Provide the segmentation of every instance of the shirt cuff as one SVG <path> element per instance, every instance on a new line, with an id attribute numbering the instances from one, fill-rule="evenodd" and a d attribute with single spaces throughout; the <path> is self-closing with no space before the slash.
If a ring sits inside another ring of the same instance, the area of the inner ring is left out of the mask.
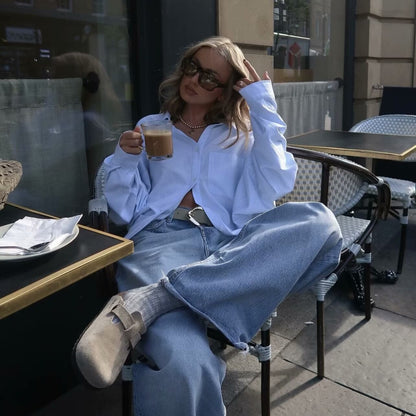
<path id="1" fill-rule="evenodd" d="M 270 111 L 277 112 L 277 106 L 275 98 L 272 84 L 270 80 L 263 80 L 254 82 L 240 90 L 240 94 L 246 99 L 247 103 L 252 111 L 258 111 L 262 109 L 266 108 Z"/>
<path id="2" fill-rule="evenodd" d="M 139 155 L 131 154 L 124 152 L 121 148 L 119 144 L 117 144 L 112 160 L 113 164 L 122 165 L 120 166 L 129 168 L 133 167 L 136 167 L 139 162 L 140 158 L 143 153 L 143 152 Z"/>

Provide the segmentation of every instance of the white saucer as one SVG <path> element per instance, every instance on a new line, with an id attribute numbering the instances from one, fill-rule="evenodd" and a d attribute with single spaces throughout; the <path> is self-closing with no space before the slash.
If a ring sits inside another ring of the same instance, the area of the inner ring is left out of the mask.
<path id="1" fill-rule="evenodd" d="M 34 258 L 48 254 L 56 251 L 64 247 L 73 241 L 77 237 L 79 233 L 79 229 L 78 225 L 76 225 L 72 234 L 70 235 L 56 247 L 51 248 L 47 246 L 44 250 L 35 253 L 25 254 L 12 254 L 8 255 L 0 254 L 0 261 L 21 261 Z M 4 235 L 13 224 L 13 223 L 0 226 L 0 239 Z"/>

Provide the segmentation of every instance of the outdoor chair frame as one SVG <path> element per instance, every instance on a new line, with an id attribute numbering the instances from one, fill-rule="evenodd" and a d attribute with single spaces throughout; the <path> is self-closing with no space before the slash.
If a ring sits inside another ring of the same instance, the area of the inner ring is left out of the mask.
<path id="1" fill-rule="evenodd" d="M 371 320 L 371 301 L 370 286 L 371 264 L 371 247 L 372 232 L 378 220 L 387 216 L 390 202 L 390 189 L 383 181 L 366 168 L 351 161 L 343 158 L 312 150 L 293 147 L 287 149 L 294 155 L 298 165 L 298 172 L 293 191 L 274 203 L 278 205 L 287 202 L 303 202 L 318 201 L 326 205 L 334 214 L 339 224 L 343 238 L 341 257 L 338 267 L 326 278 L 319 281 L 313 288 L 316 297 L 317 325 L 317 374 L 319 378 L 323 378 L 325 374 L 324 356 L 325 352 L 324 311 L 324 299 L 326 294 L 349 266 L 355 262 L 361 263 L 364 268 L 364 282 L 365 320 Z M 377 197 L 378 205 L 369 219 L 355 218 L 350 213 L 365 195 L 370 184 L 375 186 L 378 192 Z"/>
<path id="2" fill-rule="evenodd" d="M 401 229 L 399 250 L 396 273 L 401 274 L 403 266 L 407 235 L 408 215 L 408 210 L 416 200 L 416 183 L 403 179 L 380 176 L 384 181 L 388 183 L 391 189 L 391 196 L 392 200 L 389 212 L 392 216 L 400 221 Z M 416 135 L 416 115 L 402 114 L 386 114 L 384 115 L 371 117 L 361 121 L 354 125 L 349 131 L 353 132 L 374 133 L 394 135 L 405 135 L 412 136 Z M 416 151 L 402 161 L 403 163 L 408 162 L 412 162 L 416 163 Z M 369 196 L 377 196 L 377 191 L 374 186 L 370 186 L 367 192 Z M 371 211 L 372 207 L 371 199 L 367 210 Z M 394 205 L 392 203 L 400 203 L 400 206 Z"/>

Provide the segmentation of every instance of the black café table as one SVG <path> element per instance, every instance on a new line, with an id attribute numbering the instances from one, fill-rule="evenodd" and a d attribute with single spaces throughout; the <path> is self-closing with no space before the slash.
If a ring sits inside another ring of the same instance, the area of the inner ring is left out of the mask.
<path id="1" fill-rule="evenodd" d="M 110 295 L 103 278 L 103 273 L 97 272 L 133 252 L 133 243 L 129 240 L 79 225 L 79 233 L 75 240 L 57 251 L 34 258 L 16 262 L 0 261 L 0 375 L 0 414 L 22 416 L 31 414 L 65 392 L 73 388 L 78 382 L 71 365 L 71 353 L 74 343 L 86 326 L 101 309 Z M 49 218 L 48 215 L 8 203 L 0 213 L 0 226 L 11 223 L 25 216 Z"/>
<path id="2" fill-rule="evenodd" d="M 133 250 L 133 243 L 129 240 L 79 225 L 79 234 L 73 242 L 59 250 L 36 258 L 22 261 L 0 261 L 0 320 L 80 280 L 130 254 Z M 8 224 L 26 216 L 44 218 L 49 216 L 29 209 L 12 204 L 5 204 L 4 209 L 0 211 L 0 226 Z"/>
<path id="3" fill-rule="evenodd" d="M 366 158 L 367 159 L 380 159 L 398 161 L 403 160 L 412 153 L 416 151 L 416 136 L 391 135 L 370 133 L 362 133 L 345 131 L 315 130 L 300 135 L 287 138 L 288 146 L 305 148 L 336 155 Z"/>

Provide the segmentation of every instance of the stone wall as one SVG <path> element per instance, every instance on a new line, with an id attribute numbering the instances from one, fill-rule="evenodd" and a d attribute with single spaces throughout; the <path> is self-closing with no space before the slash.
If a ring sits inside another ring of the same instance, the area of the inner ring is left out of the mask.
<path id="1" fill-rule="evenodd" d="M 359 0 L 357 2 L 356 19 L 354 110 L 354 123 L 378 114 L 383 90 L 381 86 L 415 87 L 415 0 L 407 0 L 393 1 L 389 0 Z"/>
<path id="2" fill-rule="evenodd" d="M 247 58 L 255 67 L 260 75 L 260 77 L 266 69 L 272 77 L 273 71 L 273 56 L 268 55 L 268 48 L 272 47 L 273 43 L 273 0 L 218 0 L 218 34 L 222 36 L 227 36 L 235 42 L 241 47 Z"/>

